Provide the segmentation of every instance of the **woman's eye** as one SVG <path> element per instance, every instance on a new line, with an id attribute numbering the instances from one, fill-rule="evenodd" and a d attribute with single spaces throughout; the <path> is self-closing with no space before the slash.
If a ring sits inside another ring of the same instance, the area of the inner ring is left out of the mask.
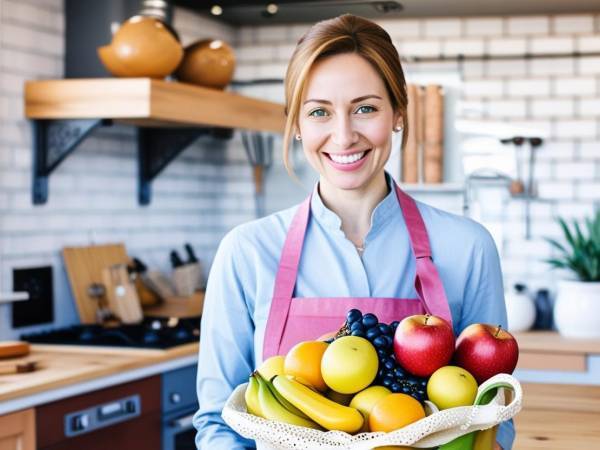
<path id="1" fill-rule="evenodd" d="M 373 107 L 368 105 L 363 105 L 358 108 L 357 108 L 356 112 L 360 114 L 364 114 L 369 113 L 376 111 L 377 110 Z"/>
<path id="2" fill-rule="evenodd" d="M 325 117 L 327 114 L 325 110 L 321 109 L 316 109 L 312 111 L 309 114 L 310 117 Z"/>

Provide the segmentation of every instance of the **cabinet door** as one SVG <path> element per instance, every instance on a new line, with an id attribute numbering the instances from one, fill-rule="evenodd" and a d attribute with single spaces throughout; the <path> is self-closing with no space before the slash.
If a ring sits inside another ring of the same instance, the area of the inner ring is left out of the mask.
<path id="1" fill-rule="evenodd" d="M 30 409 L 21 411 L 2 416 L 0 416 L 0 450 L 35 450 L 36 446 L 35 441 L 35 418 L 34 409 Z"/>

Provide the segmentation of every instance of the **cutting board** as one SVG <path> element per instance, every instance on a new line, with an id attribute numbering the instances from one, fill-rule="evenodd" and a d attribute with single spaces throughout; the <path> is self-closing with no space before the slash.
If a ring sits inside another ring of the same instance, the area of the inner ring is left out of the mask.
<path id="1" fill-rule="evenodd" d="M 103 279 L 102 272 L 104 268 L 118 264 L 127 264 L 130 260 L 126 252 L 124 244 L 109 244 L 105 245 L 100 245 L 84 247 L 65 247 L 63 250 L 63 256 L 68 276 L 80 319 L 81 323 L 86 324 L 91 324 L 96 323 L 96 312 L 98 305 L 97 300 L 89 296 L 88 291 L 89 286 L 94 283 L 103 283 Z"/>
<path id="2" fill-rule="evenodd" d="M 107 267 L 103 269 L 102 274 L 107 297 L 110 310 L 125 324 L 132 324 L 141 322 L 143 319 L 143 313 L 137 292 L 135 286 L 130 280 L 126 265 L 122 264 Z"/>

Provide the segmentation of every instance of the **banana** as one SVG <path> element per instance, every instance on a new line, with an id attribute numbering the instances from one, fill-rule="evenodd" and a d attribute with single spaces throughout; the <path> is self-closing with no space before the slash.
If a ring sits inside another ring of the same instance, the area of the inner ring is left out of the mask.
<path id="1" fill-rule="evenodd" d="M 259 387 L 259 383 L 257 379 L 253 373 L 249 378 L 249 382 L 245 392 L 245 400 L 247 408 L 248 413 L 261 417 L 263 417 L 260 407 L 258 397 Z"/>
<path id="2" fill-rule="evenodd" d="M 283 405 L 286 409 L 294 414 L 304 418 L 310 421 L 310 418 L 283 397 L 277 390 L 271 382 L 264 378 L 263 379 L 267 384 L 269 388 L 278 401 Z M 260 374 L 257 375 L 260 376 Z"/>
<path id="3" fill-rule="evenodd" d="M 357 409 L 341 405 L 312 390 L 296 380 L 283 376 L 276 376 L 272 381 L 274 386 L 279 392 L 283 396 L 292 404 L 299 409 L 311 419 L 326 429 L 344 431 L 350 433 L 354 433 L 360 430 L 363 424 L 364 420 L 363 416 Z"/>
<path id="4" fill-rule="evenodd" d="M 258 397 L 261 412 L 264 418 L 271 420 L 275 420 L 294 425 L 310 428 L 319 429 L 318 425 L 312 421 L 299 416 L 287 410 L 277 399 L 271 391 L 265 380 L 261 377 L 256 377 L 259 384 Z"/>

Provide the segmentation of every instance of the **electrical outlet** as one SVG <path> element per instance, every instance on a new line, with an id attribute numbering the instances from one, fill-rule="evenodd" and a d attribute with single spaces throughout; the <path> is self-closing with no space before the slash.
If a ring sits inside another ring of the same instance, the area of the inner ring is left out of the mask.
<path id="1" fill-rule="evenodd" d="M 18 269 L 13 269 L 13 292 L 24 291 L 29 293 L 29 300 L 12 303 L 12 327 L 15 328 L 53 322 L 54 318 L 53 303 L 53 292 L 52 269 L 51 265 L 43 267 Z"/>

